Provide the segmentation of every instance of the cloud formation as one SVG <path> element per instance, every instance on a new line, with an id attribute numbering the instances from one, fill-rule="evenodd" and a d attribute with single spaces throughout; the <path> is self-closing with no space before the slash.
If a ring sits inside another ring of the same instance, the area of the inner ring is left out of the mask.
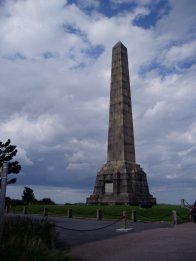
<path id="1" fill-rule="evenodd" d="M 0 105 L 1 112 L 0 135 L 2 142 L 9 138 L 19 148 L 18 157 L 22 166 L 22 174 L 18 178 L 18 185 L 38 185 L 67 187 L 92 190 L 96 173 L 106 160 L 111 56 L 112 46 L 120 39 L 128 49 L 132 97 L 137 162 L 147 171 L 151 193 L 161 202 L 178 202 L 182 196 L 191 201 L 196 200 L 191 188 L 196 185 L 195 167 L 196 163 L 196 128 L 195 119 L 196 99 L 195 84 L 196 80 L 195 71 L 196 54 L 195 49 L 196 44 L 195 35 L 196 21 L 195 17 L 196 5 L 194 0 L 145 1 L 109 0 L 103 5 L 102 1 L 59 1 L 7 0 L 0 3 L 0 88 L 1 92 Z"/>

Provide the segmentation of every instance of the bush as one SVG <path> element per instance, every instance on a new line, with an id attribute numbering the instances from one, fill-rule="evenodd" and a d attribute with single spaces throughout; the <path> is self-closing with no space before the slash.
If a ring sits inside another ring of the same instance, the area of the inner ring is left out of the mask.
<path id="1" fill-rule="evenodd" d="M 52 249 L 54 237 L 55 236 L 51 225 L 49 222 L 36 219 L 33 220 L 28 218 L 22 218 L 10 217 L 6 219 L 5 226 L 2 241 L 0 245 L 1 261 L 26 261 L 24 260 L 33 261 L 42 261 L 72 260 L 64 254 L 66 252 L 62 252 Z"/>
<path id="2" fill-rule="evenodd" d="M 39 204 L 48 205 L 55 205 L 55 202 L 53 201 L 49 198 L 44 198 L 38 201 Z"/>
<path id="3" fill-rule="evenodd" d="M 17 206 L 18 205 L 22 206 L 23 205 L 27 205 L 28 203 L 26 201 L 18 199 L 7 199 L 6 197 L 6 205 L 13 206 Z"/>

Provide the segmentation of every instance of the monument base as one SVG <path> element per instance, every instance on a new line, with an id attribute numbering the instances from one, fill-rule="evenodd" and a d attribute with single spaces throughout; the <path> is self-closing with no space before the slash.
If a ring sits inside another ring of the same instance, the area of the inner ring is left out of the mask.
<path id="1" fill-rule="evenodd" d="M 97 174 L 94 190 L 93 194 L 88 197 L 86 201 L 87 204 L 106 204 L 115 205 L 119 204 L 136 205 L 140 205 L 147 206 L 156 204 L 156 199 L 150 194 L 147 181 L 146 174 L 143 170 L 138 164 L 130 162 L 122 161 L 114 161 L 112 162 L 108 162 L 102 166 L 101 170 Z"/>

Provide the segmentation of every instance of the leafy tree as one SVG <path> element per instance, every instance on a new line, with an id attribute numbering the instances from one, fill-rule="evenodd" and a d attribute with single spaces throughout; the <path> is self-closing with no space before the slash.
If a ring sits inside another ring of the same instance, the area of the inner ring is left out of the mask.
<path id="1" fill-rule="evenodd" d="M 11 145 L 11 140 L 9 139 L 4 143 L 0 141 L 0 167 L 2 167 L 4 162 L 7 162 L 8 164 L 8 174 L 14 173 L 12 174 L 17 174 L 20 172 L 21 168 L 21 166 L 18 161 L 12 161 L 13 157 L 15 157 L 17 153 L 17 150 L 15 145 Z M 7 184 L 15 183 L 16 182 L 16 178 L 12 178 L 8 180 L 7 179 Z"/>
<path id="2" fill-rule="evenodd" d="M 24 187 L 23 194 L 22 195 L 22 199 L 27 202 L 30 203 L 28 202 L 32 202 L 36 201 L 35 196 L 33 191 L 34 190 L 28 187 Z"/>

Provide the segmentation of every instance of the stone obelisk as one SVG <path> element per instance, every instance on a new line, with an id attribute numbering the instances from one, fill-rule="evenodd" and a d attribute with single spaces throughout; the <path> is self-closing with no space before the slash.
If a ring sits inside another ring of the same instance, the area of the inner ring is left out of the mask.
<path id="1" fill-rule="evenodd" d="M 146 174 L 140 166 L 136 163 L 135 154 L 133 123 L 130 86 L 128 60 L 127 49 L 120 41 L 112 48 L 112 63 L 111 78 L 110 101 L 109 123 L 108 140 L 107 163 L 103 165 L 101 169 L 97 174 L 93 195 L 86 199 L 88 204 L 144 204 L 149 205 L 156 204 L 156 200 L 149 192 Z"/>

